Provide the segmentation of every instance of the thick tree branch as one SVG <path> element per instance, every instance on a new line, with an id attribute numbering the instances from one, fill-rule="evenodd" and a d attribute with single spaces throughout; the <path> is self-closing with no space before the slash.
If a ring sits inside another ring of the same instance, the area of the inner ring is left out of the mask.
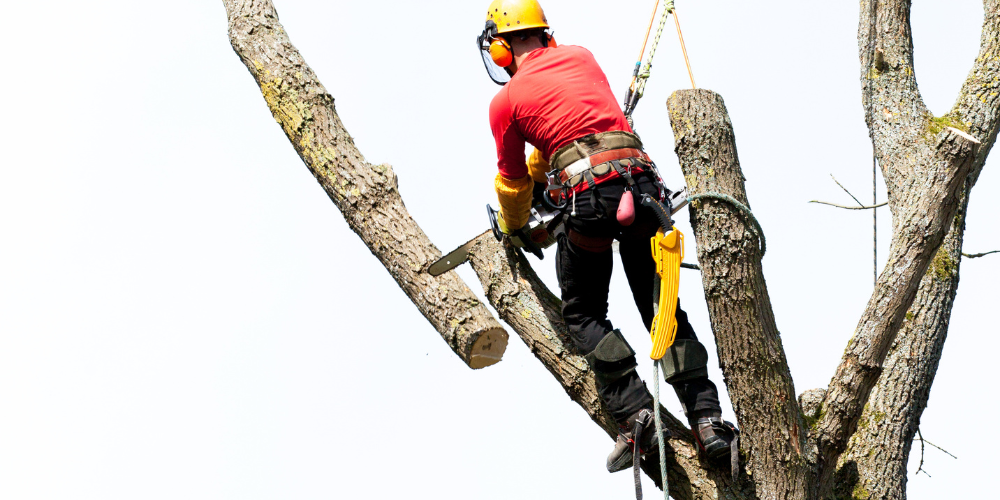
<path id="1" fill-rule="evenodd" d="M 804 498 L 812 471 L 806 429 L 799 407 L 763 275 L 759 242 L 747 216 L 729 204 L 717 201 L 699 202 L 691 204 L 691 222 L 695 233 L 704 289 L 725 381 L 743 433 L 743 447 L 748 455 L 746 466 L 754 481 L 758 497 L 771 499 Z M 674 93 L 667 102 L 675 140 L 675 147 L 691 196 L 714 192 L 730 196 L 748 205 L 731 122 L 721 96 L 706 90 L 682 90 Z"/>
<path id="2" fill-rule="evenodd" d="M 954 218 L 958 227 L 953 227 L 922 280 L 916 298 L 905 316 L 903 325 L 885 360 L 885 368 L 864 409 L 856 433 L 851 438 L 848 449 L 841 458 L 836 477 L 836 491 L 842 497 L 850 497 L 853 492 L 863 492 L 870 498 L 901 500 L 906 499 L 907 467 L 911 443 L 920 421 L 941 356 L 959 279 L 960 260 L 951 257 L 961 250 L 964 214 L 964 209 Z"/>
<path id="3" fill-rule="evenodd" d="M 870 391 L 880 376 L 883 362 L 913 300 L 920 282 L 946 233 L 958 208 L 958 191 L 962 187 L 975 159 L 977 141 L 951 128 L 940 133 L 937 141 L 938 151 L 923 168 L 938 166 L 938 172 L 924 180 L 925 189 L 906 196 L 890 196 L 895 201 L 905 200 L 905 206 L 894 205 L 896 220 L 889 264 L 880 276 L 874 293 L 830 385 L 823 405 L 825 413 L 818 427 L 821 456 L 825 469 L 822 484 L 828 488 L 827 479 L 831 478 L 837 458 L 846 447 L 848 438 L 854 433 Z"/>
<path id="4" fill-rule="evenodd" d="M 984 0 L 984 23 L 981 38 L 981 47 L 974 65 L 968 76 L 952 109 L 944 119 L 967 131 L 984 145 L 979 149 L 976 164 L 969 181 L 974 185 L 1000 130 L 1000 0 Z"/>
<path id="5" fill-rule="evenodd" d="M 885 362 L 883 373 L 862 415 L 858 431 L 851 439 L 849 448 L 840 461 L 837 482 L 844 496 L 856 491 L 872 498 L 901 500 L 906 498 L 907 465 L 912 442 L 928 399 L 946 338 L 951 313 L 958 287 L 966 216 L 970 195 L 996 138 L 1000 112 L 1000 29 L 1000 0 L 986 0 L 980 51 L 953 109 L 942 121 L 966 128 L 982 145 L 960 196 L 960 207 L 949 232 L 921 282 L 919 290 Z"/>
<path id="6" fill-rule="evenodd" d="M 943 123 L 929 113 L 920 95 L 914 73 L 909 0 L 872 0 L 862 2 L 859 32 L 859 48 L 862 64 L 861 75 L 866 118 L 888 191 L 893 218 L 894 234 L 888 265 L 879 278 L 875 289 L 827 392 L 823 405 L 823 416 L 816 427 L 820 450 L 820 494 L 825 495 L 833 486 L 837 460 L 855 431 L 872 389 L 882 373 L 883 363 L 913 301 L 920 283 L 960 208 L 959 195 L 975 166 L 981 141 L 951 123 Z"/>
<path id="7" fill-rule="evenodd" d="M 492 315 L 454 272 L 435 278 L 424 272 L 424 268 L 441 255 L 408 213 L 399 194 L 395 175 L 389 165 L 372 165 L 366 162 L 338 117 L 332 98 L 288 38 L 269 0 L 224 0 L 229 18 L 229 32 L 232 46 L 259 85 L 264 99 L 301 158 L 342 213 L 350 226 L 383 264 L 405 293 L 457 354 L 473 369 L 498 363 L 506 348 L 507 334 Z"/>

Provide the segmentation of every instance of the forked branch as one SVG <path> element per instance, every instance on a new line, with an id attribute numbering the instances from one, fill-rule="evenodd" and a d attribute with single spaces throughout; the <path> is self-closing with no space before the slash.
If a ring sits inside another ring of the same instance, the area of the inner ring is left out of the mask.
<path id="1" fill-rule="evenodd" d="M 820 496 L 832 490 L 837 460 L 846 448 L 848 439 L 854 433 L 872 389 L 882 373 L 883 363 L 913 301 L 920 283 L 946 235 L 960 206 L 959 195 L 976 167 L 981 141 L 959 128 L 938 125 L 923 103 L 914 74 L 909 0 L 862 1 L 859 35 L 859 50 L 862 62 L 861 75 L 866 116 L 886 184 L 895 221 L 889 264 L 879 277 L 874 291 L 827 392 L 823 405 L 824 416 L 817 425 L 820 456 Z"/>

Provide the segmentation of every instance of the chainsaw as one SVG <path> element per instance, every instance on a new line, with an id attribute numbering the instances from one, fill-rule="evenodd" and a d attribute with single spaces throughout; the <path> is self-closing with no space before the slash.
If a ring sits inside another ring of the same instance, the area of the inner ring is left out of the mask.
<path id="1" fill-rule="evenodd" d="M 556 243 L 555 232 L 563 223 L 562 211 L 545 203 L 535 203 L 530 211 L 528 222 L 522 229 L 506 233 L 510 242 L 516 247 L 525 249 L 540 259 L 545 259 L 542 251 Z M 497 211 L 487 204 L 487 213 L 490 225 L 490 229 L 455 249 L 432 264 L 428 269 L 428 273 L 433 276 L 438 276 L 459 266 L 468 260 L 469 254 L 476 241 L 483 235 L 491 232 L 498 241 L 502 241 L 505 232 Z M 671 216 L 687 205 L 687 189 L 668 194 Z"/>

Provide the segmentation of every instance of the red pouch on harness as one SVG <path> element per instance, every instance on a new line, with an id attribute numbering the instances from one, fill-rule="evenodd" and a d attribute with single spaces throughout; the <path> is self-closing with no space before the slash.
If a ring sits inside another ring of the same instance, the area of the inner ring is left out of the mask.
<path id="1" fill-rule="evenodd" d="M 635 218 L 634 199 L 633 194 L 630 190 L 626 189 L 623 194 L 618 206 L 617 215 L 617 220 L 621 226 L 629 226 L 633 223 Z"/>

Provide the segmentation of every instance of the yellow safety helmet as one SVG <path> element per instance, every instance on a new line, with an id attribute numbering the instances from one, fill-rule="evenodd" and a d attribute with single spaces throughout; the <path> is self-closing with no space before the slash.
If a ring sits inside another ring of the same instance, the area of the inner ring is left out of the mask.
<path id="1" fill-rule="evenodd" d="M 479 48 L 488 73 L 493 81 L 500 85 L 505 84 L 510 78 L 510 72 L 504 69 L 511 65 L 513 61 L 513 53 L 509 43 L 505 40 L 500 35 L 526 30 L 539 29 L 548 29 L 549 25 L 540 4 L 535 0 L 493 0 L 488 9 L 485 28 L 476 41 Z"/>

